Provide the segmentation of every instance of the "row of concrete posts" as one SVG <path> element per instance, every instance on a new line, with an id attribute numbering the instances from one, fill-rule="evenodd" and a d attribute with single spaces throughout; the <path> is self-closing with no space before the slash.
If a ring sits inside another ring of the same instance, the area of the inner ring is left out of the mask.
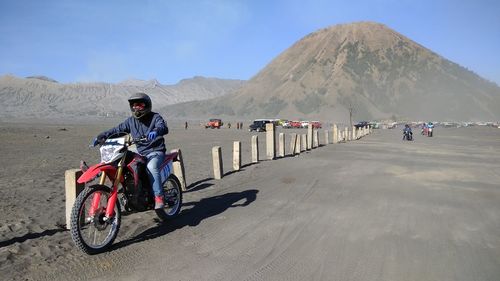
<path id="1" fill-rule="evenodd" d="M 290 134 L 289 153 L 286 153 L 286 148 L 285 133 L 280 133 L 278 137 L 278 147 L 276 156 L 276 128 L 274 124 L 270 123 L 266 125 L 266 156 L 268 160 L 273 160 L 277 158 L 282 158 L 286 156 L 294 156 L 298 155 L 302 152 L 314 149 L 320 146 L 319 135 L 319 131 L 309 126 L 306 134 Z M 343 130 L 339 130 L 336 124 L 333 124 L 331 132 L 327 130 L 324 131 L 324 145 L 341 143 L 358 139 L 371 133 L 371 127 L 367 127 L 357 128 L 353 126 L 351 131 L 347 126 Z M 222 160 L 222 149 L 219 145 L 212 148 L 213 168 L 214 179 L 222 179 L 224 172 Z M 233 146 L 233 170 L 238 172 L 241 168 L 241 141 L 234 141 Z M 253 135 L 251 139 L 251 163 L 259 163 L 259 156 L 258 135 Z M 332 142 L 330 142 L 330 134 L 332 137 Z"/>

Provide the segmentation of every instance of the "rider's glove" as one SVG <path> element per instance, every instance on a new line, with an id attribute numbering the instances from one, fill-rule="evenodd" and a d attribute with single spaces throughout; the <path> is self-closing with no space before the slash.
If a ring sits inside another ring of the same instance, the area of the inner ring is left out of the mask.
<path id="1" fill-rule="evenodd" d="M 150 141 L 154 140 L 157 136 L 158 135 L 156 131 L 150 131 L 152 132 L 148 133 L 147 140 Z"/>
<path id="2" fill-rule="evenodd" d="M 94 147 L 98 145 L 99 143 L 99 142 L 98 138 L 94 138 L 91 143 L 91 146 Z"/>
<path id="3" fill-rule="evenodd" d="M 92 140 L 91 145 L 92 146 L 94 147 L 100 144 L 103 144 L 105 141 L 105 137 L 103 137 L 100 135 L 98 136 Z"/>

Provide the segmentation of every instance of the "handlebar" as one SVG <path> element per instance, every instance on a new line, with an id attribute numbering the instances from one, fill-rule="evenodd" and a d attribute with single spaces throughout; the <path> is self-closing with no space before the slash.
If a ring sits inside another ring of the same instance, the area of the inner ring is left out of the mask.
<path id="1" fill-rule="evenodd" d="M 139 143 L 148 142 L 147 138 L 144 136 L 143 136 L 139 138 L 131 139 L 130 141 L 126 142 L 129 146 L 135 144 Z"/>
<path id="2" fill-rule="evenodd" d="M 128 138 L 128 140 L 125 140 L 125 144 L 127 147 L 138 143 L 143 143 L 148 142 L 148 140 L 146 136 L 142 136 L 139 138 L 131 138 L 133 139 Z M 90 148 L 98 146 L 102 146 L 109 137 L 106 139 L 102 139 L 100 140 L 94 139 L 90 145 L 89 143 L 89 146 Z"/>

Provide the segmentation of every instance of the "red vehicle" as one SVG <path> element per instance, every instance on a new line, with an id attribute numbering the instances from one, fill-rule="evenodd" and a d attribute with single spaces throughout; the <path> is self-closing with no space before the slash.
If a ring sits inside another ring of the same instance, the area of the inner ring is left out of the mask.
<path id="1" fill-rule="evenodd" d="M 209 128 L 213 129 L 215 128 L 220 129 L 223 124 L 222 120 L 221 119 L 217 119 L 213 118 L 215 119 L 209 119 L 209 121 L 205 126 L 205 128 Z"/>
<path id="2" fill-rule="evenodd" d="M 311 126 L 315 129 L 319 129 L 323 127 L 322 126 L 321 122 L 317 121 L 312 121 L 308 124 L 313 125 Z"/>
<path id="3" fill-rule="evenodd" d="M 291 127 L 294 128 L 302 128 L 302 125 L 300 121 L 291 121 L 289 122 Z"/>
<path id="4" fill-rule="evenodd" d="M 81 184 L 90 182 L 99 177 L 99 183 L 88 186 L 78 195 L 72 209 L 71 216 L 71 237 L 78 248 L 88 254 L 95 254 L 100 253 L 108 249 L 115 239 L 120 228 L 122 212 L 140 212 L 154 209 L 155 204 L 154 195 L 146 173 L 145 160 L 141 155 L 128 150 L 129 146 L 139 142 L 148 141 L 144 139 L 133 140 L 127 135 L 119 137 L 108 138 L 100 148 L 101 156 L 101 163 L 88 167 L 82 167 L 83 175 L 76 181 Z M 178 178 L 171 173 L 172 162 L 177 160 L 177 153 L 170 153 L 165 155 L 165 159 L 161 167 L 161 180 L 164 192 L 165 209 L 155 209 L 158 217 L 165 222 L 179 215 L 182 203 L 182 194 Z M 105 185 L 108 178 L 111 185 Z"/>

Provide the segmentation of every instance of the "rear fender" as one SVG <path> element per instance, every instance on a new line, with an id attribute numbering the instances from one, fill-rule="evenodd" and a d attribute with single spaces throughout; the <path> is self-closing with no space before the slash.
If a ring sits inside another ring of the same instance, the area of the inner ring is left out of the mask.
<path id="1" fill-rule="evenodd" d="M 110 178 L 114 178 L 114 176 L 116 173 L 117 168 L 113 166 L 108 164 L 102 163 L 91 166 L 88 170 L 83 173 L 78 179 L 77 182 L 81 184 L 92 180 L 101 172 L 105 172 Z"/>
<path id="2" fill-rule="evenodd" d="M 172 152 L 167 154 L 165 154 L 165 157 L 163 163 L 162 167 L 163 166 L 167 163 L 173 161 L 178 161 L 178 152 L 174 152 L 176 151 Z"/>

